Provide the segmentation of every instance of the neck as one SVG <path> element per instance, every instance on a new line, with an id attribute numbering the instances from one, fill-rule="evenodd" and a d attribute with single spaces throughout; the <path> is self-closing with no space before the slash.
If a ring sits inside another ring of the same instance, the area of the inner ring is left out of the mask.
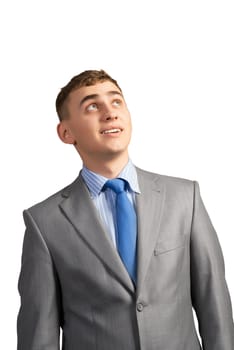
<path id="1" fill-rule="evenodd" d="M 90 170 L 109 179 L 116 178 L 129 161 L 129 158 L 127 154 L 126 157 L 120 158 L 122 159 L 103 160 L 97 159 L 93 160 L 87 159 L 83 160 L 84 165 Z"/>

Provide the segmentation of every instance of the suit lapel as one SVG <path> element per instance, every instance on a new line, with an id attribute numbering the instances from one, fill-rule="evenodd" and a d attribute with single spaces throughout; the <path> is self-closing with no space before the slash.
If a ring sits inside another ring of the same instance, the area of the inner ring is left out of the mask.
<path id="1" fill-rule="evenodd" d="M 105 230 L 101 222 L 97 211 L 92 201 L 88 190 L 81 176 L 81 174 L 74 183 L 63 191 L 64 201 L 59 205 L 63 213 L 74 227 L 80 236 L 87 244 L 90 248 L 116 277 L 123 284 L 134 293 L 134 286 L 108 234 Z"/>
<path id="2" fill-rule="evenodd" d="M 137 195 L 136 201 L 138 217 L 138 266 L 137 289 L 137 293 L 139 296 L 140 291 L 146 275 L 150 260 L 152 256 L 153 252 L 158 236 L 160 224 L 161 214 L 163 209 L 164 197 L 164 186 L 160 185 L 159 176 L 145 172 L 139 169 L 137 169 L 139 185 L 141 192 L 139 195 Z"/>

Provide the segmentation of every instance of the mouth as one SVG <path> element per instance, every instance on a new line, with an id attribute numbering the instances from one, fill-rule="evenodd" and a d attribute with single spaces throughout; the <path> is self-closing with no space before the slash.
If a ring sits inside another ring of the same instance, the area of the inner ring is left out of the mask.
<path id="1" fill-rule="evenodd" d="M 106 134 L 115 134 L 120 133 L 124 130 L 120 128 L 113 128 L 111 129 L 106 129 L 101 131 L 101 134 L 105 135 Z"/>

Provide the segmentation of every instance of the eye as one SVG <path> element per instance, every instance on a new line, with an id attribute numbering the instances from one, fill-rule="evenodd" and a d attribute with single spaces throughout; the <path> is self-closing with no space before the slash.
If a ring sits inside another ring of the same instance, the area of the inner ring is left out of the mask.
<path id="1" fill-rule="evenodd" d="M 99 108 L 98 107 L 96 103 L 91 103 L 93 104 L 88 105 L 87 109 L 86 107 L 87 111 L 95 111 Z"/>
<path id="2" fill-rule="evenodd" d="M 115 99 L 112 103 L 113 105 L 117 107 L 121 105 L 122 101 L 119 99 Z"/>

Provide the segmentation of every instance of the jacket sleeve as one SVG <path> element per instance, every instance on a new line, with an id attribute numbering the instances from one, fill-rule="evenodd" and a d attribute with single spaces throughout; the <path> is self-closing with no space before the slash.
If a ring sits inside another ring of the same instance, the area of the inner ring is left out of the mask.
<path id="1" fill-rule="evenodd" d="M 26 230 L 24 238 L 21 269 L 18 286 L 21 299 L 21 305 L 17 321 L 18 343 L 17 350 L 59 350 L 60 316 L 60 307 L 59 286 L 50 253 L 37 225 L 34 220 L 29 211 L 24 211 L 24 218 L 26 226 Z"/>
<path id="2" fill-rule="evenodd" d="M 194 209 L 191 236 L 191 289 L 193 306 L 195 310 L 198 320 L 200 334 L 204 350 L 234 350 L 234 329 L 231 302 L 225 278 L 225 272 L 223 256 L 217 236 L 201 199 L 198 185 L 195 181 L 194 186 Z"/>

